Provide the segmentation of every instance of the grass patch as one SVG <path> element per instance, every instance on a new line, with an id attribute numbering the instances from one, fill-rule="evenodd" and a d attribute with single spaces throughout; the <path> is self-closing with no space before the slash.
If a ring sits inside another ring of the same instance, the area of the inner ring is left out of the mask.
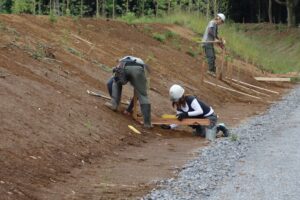
<path id="1" fill-rule="evenodd" d="M 200 51 L 201 50 L 197 49 L 196 50 L 192 47 L 189 47 L 188 51 L 186 53 L 192 57 L 195 57 L 199 55 Z"/>
<path id="2" fill-rule="evenodd" d="M 161 42 L 165 42 L 166 38 L 167 37 L 163 34 L 159 33 L 153 33 L 153 38 Z"/>
<path id="3" fill-rule="evenodd" d="M 234 134 L 231 134 L 230 136 L 230 140 L 234 142 L 239 140 L 239 139 L 238 135 Z"/>
<path id="4" fill-rule="evenodd" d="M 74 48 L 70 47 L 67 47 L 67 51 L 74 55 L 79 56 L 77 57 L 82 57 L 82 56 L 81 52 L 80 52 Z"/>
<path id="5" fill-rule="evenodd" d="M 152 34 L 154 39 L 155 39 L 161 42 L 165 42 L 168 39 L 172 39 L 176 40 L 177 38 L 177 34 L 169 30 L 167 31 L 166 31 L 163 33 L 158 33 L 156 32 Z"/>

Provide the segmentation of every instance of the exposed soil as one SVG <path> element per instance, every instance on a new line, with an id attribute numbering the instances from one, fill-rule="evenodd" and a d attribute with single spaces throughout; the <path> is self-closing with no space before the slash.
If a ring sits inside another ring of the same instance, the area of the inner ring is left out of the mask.
<path id="1" fill-rule="evenodd" d="M 233 126 L 248 117 L 264 111 L 271 101 L 277 100 L 281 95 L 260 96 L 260 100 L 237 94 L 200 82 L 199 75 L 202 56 L 193 57 L 187 53 L 190 49 L 200 48 L 190 39 L 193 37 L 191 32 L 175 25 L 148 24 L 144 25 L 129 25 L 121 22 L 89 19 L 75 20 L 68 18 L 61 18 L 55 23 L 51 23 L 47 17 L 23 15 L 0 15 L 0 125 L 1 138 L 0 143 L 0 199 L 134 199 L 146 193 L 155 185 L 155 181 L 172 176 L 189 159 L 193 156 L 193 150 L 209 144 L 205 140 L 191 135 L 191 130 L 187 128 L 174 131 L 166 131 L 156 127 L 152 130 L 145 130 L 130 118 L 119 113 L 115 113 L 103 106 L 105 100 L 87 95 L 86 89 L 106 92 L 106 82 L 111 75 L 110 68 L 116 64 L 116 59 L 128 54 L 143 58 L 151 67 L 151 80 L 150 97 L 154 116 L 174 112 L 168 98 L 168 88 L 175 83 L 183 84 L 189 93 L 195 94 L 214 107 L 221 120 Z M 261 74 L 252 65 L 236 60 L 238 66 L 234 70 L 234 77 L 250 83 L 283 93 L 291 85 L 259 83 L 252 78 L 252 74 Z M 178 34 L 163 43 L 152 38 L 152 32 L 163 32 L 171 30 Z M 132 87 L 126 86 L 122 96 L 127 100 L 132 94 Z M 130 124 L 142 131 L 142 135 L 131 133 L 127 126 Z M 227 83 L 219 81 L 212 77 L 205 75 L 206 80 L 230 87 Z"/>

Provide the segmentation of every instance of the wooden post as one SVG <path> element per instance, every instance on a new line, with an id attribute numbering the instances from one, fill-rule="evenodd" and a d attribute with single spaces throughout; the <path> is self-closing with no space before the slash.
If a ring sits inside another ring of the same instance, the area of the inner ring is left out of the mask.
<path id="1" fill-rule="evenodd" d="M 137 97 L 136 90 L 134 89 L 133 104 L 133 117 L 136 121 L 138 117 L 137 114 L 137 110 L 138 112 L 137 107 L 138 109 L 137 102 Z"/>
<path id="2" fill-rule="evenodd" d="M 225 55 L 225 49 L 222 50 L 221 66 L 222 67 L 217 67 L 216 72 L 217 70 L 217 78 L 218 80 L 222 80 L 223 73 L 224 69 Z"/>

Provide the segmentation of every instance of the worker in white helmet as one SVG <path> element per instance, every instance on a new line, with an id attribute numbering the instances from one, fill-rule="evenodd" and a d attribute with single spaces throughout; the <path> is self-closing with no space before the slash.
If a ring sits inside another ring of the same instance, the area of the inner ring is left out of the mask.
<path id="1" fill-rule="evenodd" d="M 177 112 L 177 116 L 176 114 L 178 120 L 182 120 L 185 118 L 207 118 L 210 120 L 210 124 L 207 128 L 212 129 L 216 127 L 217 132 L 218 131 L 220 130 L 224 133 L 222 134 L 227 137 L 229 133 L 227 128 L 226 128 L 224 124 L 221 124 L 217 125 L 217 116 L 211 106 L 209 106 L 195 96 L 189 95 L 184 95 L 185 91 L 183 87 L 179 85 L 175 84 L 176 85 L 171 86 L 169 92 L 171 102 L 173 107 L 176 107 Z M 192 133 L 197 136 L 205 137 L 206 134 L 206 127 L 199 125 L 192 125 L 191 127 L 196 130 Z M 173 124 L 171 125 L 162 125 L 161 127 L 165 129 L 173 129 L 177 127 L 177 125 Z"/>
<path id="2" fill-rule="evenodd" d="M 223 24 L 224 23 L 226 18 L 224 14 L 220 13 L 218 14 L 217 14 L 216 18 L 210 21 L 207 26 L 205 32 L 203 36 L 202 43 L 203 48 L 207 59 L 208 65 L 208 69 L 210 74 L 215 74 L 216 72 L 215 60 L 216 60 L 215 52 L 214 47 L 214 43 L 218 44 L 223 50 L 224 46 L 224 42 L 225 43 L 222 39 L 218 37 L 218 26 Z"/>

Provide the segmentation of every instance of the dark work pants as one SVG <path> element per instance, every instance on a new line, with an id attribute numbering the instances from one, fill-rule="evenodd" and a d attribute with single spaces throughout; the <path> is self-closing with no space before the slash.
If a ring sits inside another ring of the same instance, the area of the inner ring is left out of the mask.
<path id="1" fill-rule="evenodd" d="M 203 46 L 204 51 L 207 59 L 208 64 L 208 68 L 210 72 L 212 72 L 216 73 L 216 69 L 215 62 L 216 59 L 215 52 L 213 44 L 207 44 Z"/>
<path id="2" fill-rule="evenodd" d="M 107 83 L 107 87 L 110 97 L 112 97 L 112 89 L 114 78 L 115 77 L 111 77 L 108 81 Z M 134 104 L 133 100 L 132 98 L 126 110 L 128 112 L 132 112 Z"/>

